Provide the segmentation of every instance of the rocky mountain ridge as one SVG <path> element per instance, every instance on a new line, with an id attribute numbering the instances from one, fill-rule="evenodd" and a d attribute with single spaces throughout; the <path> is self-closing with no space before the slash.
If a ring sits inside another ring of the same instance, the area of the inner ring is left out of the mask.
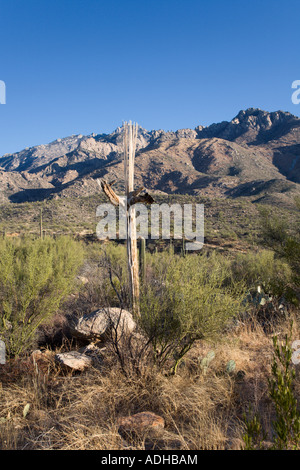
<path id="1" fill-rule="evenodd" d="M 271 197 L 281 203 L 288 203 L 300 192 L 300 119 L 287 112 L 279 111 L 270 113 L 258 109 L 250 108 L 240 112 L 230 121 L 226 121 L 205 127 L 199 126 L 194 129 L 182 129 L 175 131 L 152 130 L 148 131 L 140 127 L 138 132 L 135 177 L 137 186 L 143 185 L 153 192 L 174 193 L 223 197 L 249 197 L 266 200 Z M 120 191 L 124 190 L 122 152 L 122 129 L 118 128 L 110 134 L 75 135 L 57 140 L 49 144 L 28 148 L 14 154 L 7 154 L 0 158 L 0 202 L 19 202 L 66 196 L 72 197 L 87 196 L 99 191 L 96 178 L 117 179 L 116 187 Z"/>

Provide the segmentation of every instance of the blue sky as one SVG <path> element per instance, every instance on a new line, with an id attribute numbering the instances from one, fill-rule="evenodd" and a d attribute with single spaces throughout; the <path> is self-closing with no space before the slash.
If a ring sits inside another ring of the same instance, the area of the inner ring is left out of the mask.
<path id="1" fill-rule="evenodd" d="M 291 100 L 293 80 L 300 80 L 300 0 L 93 0 L 0 0 L 0 80 L 6 81 L 6 105 L 0 105 L 0 155 L 74 134 L 110 132 L 127 120 L 135 121 L 148 130 L 155 129 L 173 130 L 232 119 L 242 109 L 255 106 L 271 112 L 280 109 L 300 116 L 300 105 L 294 105 Z"/>

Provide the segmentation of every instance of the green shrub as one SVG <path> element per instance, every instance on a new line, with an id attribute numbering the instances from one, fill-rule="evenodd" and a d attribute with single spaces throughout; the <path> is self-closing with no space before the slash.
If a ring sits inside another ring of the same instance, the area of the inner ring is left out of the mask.
<path id="1" fill-rule="evenodd" d="M 288 263 L 281 259 L 276 259 L 274 252 L 267 250 L 262 250 L 257 253 L 238 254 L 232 264 L 233 273 L 236 279 L 243 280 L 248 288 L 256 291 L 259 285 L 265 293 L 280 296 L 285 292 L 287 285 L 291 282 L 292 276 L 292 271 Z"/>
<path id="2" fill-rule="evenodd" d="M 263 430 L 261 422 L 259 416 L 255 414 L 249 418 L 244 414 L 243 418 L 245 422 L 245 433 L 243 436 L 244 445 L 243 449 L 248 451 L 251 450 L 264 450 L 264 441 L 266 440 L 267 436 L 264 430 Z"/>
<path id="3" fill-rule="evenodd" d="M 233 280 L 230 268 L 230 262 L 225 258 L 214 254 L 209 257 L 201 255 L 190 255 L 186 257 L 169 256 L 166 252 L 157 261 L 156 271 L 160 275 L 141 292 L 141 326 L 152 344 L 156 363 L 162 366 L 169 360 L 173 372 L 175 373 L 179 363 L 192 346 L 196 340 L 213 338 L 220 334 L 228 321 L 240 312 L 244 294 L 243 286 Z"/>
<path id="4" fill-rule="evenodd" d="M 288 287 L 293 289 L 294 296 L 290 295 L 291 299 L 294 303 L 298 303 L 300 298 L 300 220 L 299 213 L 295 213 L 292 221 L 283 218 L 275 217 L 269 212 L 265 210 L 261 210 L 261 215 L 263 227 L 262 235 L 264 244 L 272 249 L 276 254 L 276 256 L 286 261 L 290 266 L 292 273 L 292 279 L 293 285 Z M 299 208 L 299 199 L 296 199 L 297 208 Z"/>
<path id="5" fill-rule="evenodd" d="M 294 388 L 295 370 L 291 362 L 293 351 L 290 345 L 290 338 L 286 334 L 285 341 L 279 344 L 276 335 L 273 339 L 274 353 L 272 368 L 272 376 L 269 380 L 269 384 L 270 396 L 274 404 L 276 412 L 276 419 L 273 424 L 276 435 L 274 442 L 274 448 L 280 450 L 300 450 L 300 415 L 298 408 L 297 401 L 294 394 Z"/>
<path id="6" fill-rule="evenodd" d="M 6 343 L 6 347 L 9 355 L 18 355 L 30 347 L 33 341 L 38 327 L 52 316 L 72 289 L 77 271 L 83 260 L 83 250 L 81 244 L 67 237 L 62 237 L 55 241 L 49 238 L 34 240 L 25 239 L 16 241 L 6 239 L 0 241 L 0 335 Z"/>
<path id="7" fill-rule="evenodd" d="M 269 395 L 273 403 L 276 416 L 273 425 L 274 436 L 270 436 L 273 442 L 270 450 L 300 450 L 300 414 L 298 409 L 298 405 L 294 390 L 295 370 L 291 362 L 293 351 L 290 345 L 291 339 L 291 334 L 285 336 L 285 341 L 279 344 L 277 336 L 273 336 L 273 347 L 274 351 L 273 360 L 271 368 L 271 376 L 268 380 L 269 386 Z M 245 445 L 245 450 L 257 450 L 264 449 L 267 434 L 264 430 L 257 414 L 248 419 L 245 417 L 246 432 L 243 437 Z"/>

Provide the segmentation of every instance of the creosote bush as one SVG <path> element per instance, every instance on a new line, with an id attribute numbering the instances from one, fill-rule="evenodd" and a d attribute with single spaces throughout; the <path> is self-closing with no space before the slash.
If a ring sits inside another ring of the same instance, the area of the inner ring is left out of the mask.
<path id="1" fill-rule="evenodd" d="M 158 260 L 154 256 L 152 260 L 157 276 L 141 293 L 141 327 L 151 341 L 156 362 L 160 367 L 168 362 L 174 374 L 178 365 L 184 356 L 191 348 L 196 340 L 216 338 L 222 331 L 228 321 L 241 312 L 244 295 L 244 286 L 233 279 L 229 260 L 215 254 L 208 257 L 201 255 L 193 255 L 186 257 L 176 257 L 166 254 Z"/>
<path id="2" fill-rule="evenodd" d="M 233 273 L 236 279 L 243 280 L 248 288 L 256 291 L 258 286 L 260 286 L 264 292 L 278 296 L 280 296 L 284 294 L 287 284 L 291 282 L 292 276 L 292 272 L 288 263 L 281 259 L 277 259 L 271 250 L 260 250 L 258 253 L 237 254 L 232 265 Z"/>
<path id="3" fill-rule="evenodd" d="M 83 260 L 83 249 L 81 244 L 68 237 L 62 237 L 56 240 L 49 238 L 33 240 L 25 239 L 15 241 L 6 239 L 0 241 L 0 337 L 5 341 L 7 352 L 10 356 L 18 355 L 26 351 L 33 343 L 38 327 L 56 313 L 61 303 L 72 290 L 76 274 Z"/>
<path id="4" fill-rule="evenodd" d="M 299 304 L 300 294 L 300 222 L 299 213 L 295 216 L 292 224 L 283 218 L 275 217 L 267 210 L 261 210 L 261 216 L 263 224 L 263 238 L 264 244 L 272 249 L 276 254 L 277 258 L 280 258 L 286 261 L 290 266 L 292 273 L 292 282 L 287 283 L 289 291 L 289 300 L 295 304 Z M 299 198 L 296 198 L 296 204 L 299 210 L 300 206 Z"/>

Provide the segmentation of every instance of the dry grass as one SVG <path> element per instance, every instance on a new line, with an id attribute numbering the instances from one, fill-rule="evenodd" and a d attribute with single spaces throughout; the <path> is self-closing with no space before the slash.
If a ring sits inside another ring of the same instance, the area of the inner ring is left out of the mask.
<path id="1" fill-rule="evenodd" d="M 22 384 L 11 384 L 1 388 L 1 416 L 10 418 L 1 425 L 1 444 L 3 449 L 27 448 L 34 449 L 118 449 L 123 448 L 123 442 L 117 431 L 116 421 L 118 417 L 146 410 L 152 411 L 164 417 L 169 436 L 173 435 L 180 440 L 182 448 L 195 449 L 210 446 L 223 446 L 225 442 L 222 421 L 222 416 L 218 416 L 217 408 L 226 408 L 230 405 L 232 388 L 229 380 L 212 376 L 209 381 L 195 380 L 185 374 L 169 378 L 158 373 L 135 380 L 125 380 L 123 376 L 117 369 L 101 373 L 92 370 L 82 375 L 58 377 L 47 386 L 47 396 L 40 397 L 33 383 L 29 380 Z M 22 413 L 26 403 L 31 403 L 31 410 L 25 419 Z"/>
<path id="2" fill-rule="evenodd" d="M 268 379 L 272 357 L 272 334 L 266 333 L 258 323 L 251 322 L 242 325 L 216 345 L 198 344 L 190 353 L 176 376 L 170 377 L 159 371 L 147 370 L 142 377 L 124 378 L 114 358 L 108 357 L 101 371 L 93 369 L 81 374 L 64 374 L 50 358 L 46 377 L 39 377 L 29 361 L 6 368 L 6 374 L 0 374 L 0 449 L 16 449 L 109 450 L 122 449 L 129 445 L 134 449 L 144 449 L 148 436 L 143 435 L 133 443 L 126 443 L 118 433 L 117 418 L 143 411 L 151 411 L 165 418 L 166 428 L 163 436 L 165 448 L 170 449 L 174 447 L 184 449 L 218 449 L 239 448 L 244 427 L 242 417 L 249 407 L 259 412 L 266 428 L 270 428 L 272 417 L 272 405 L 268 397 Z M 216 357 L 205 375 L 201 370 L 198 360 L 211 349 L 215 349 Z M 236 362 L 236 374 L 228 375 L 225 371 L 226 362 L 231 359 Z M 288 331 L 289 321 L 276 326 L 281 335 Z M 294 320 L 293 338 L 300 339 L 299 324 Z M 24 418 L 23 411 L 26 403 L 30 403 L 29 413 Z M 300 381 L 298 376 L 295 392 L 300 393 Z M 28 372 L 24 375 L 24 363 Z"/>

